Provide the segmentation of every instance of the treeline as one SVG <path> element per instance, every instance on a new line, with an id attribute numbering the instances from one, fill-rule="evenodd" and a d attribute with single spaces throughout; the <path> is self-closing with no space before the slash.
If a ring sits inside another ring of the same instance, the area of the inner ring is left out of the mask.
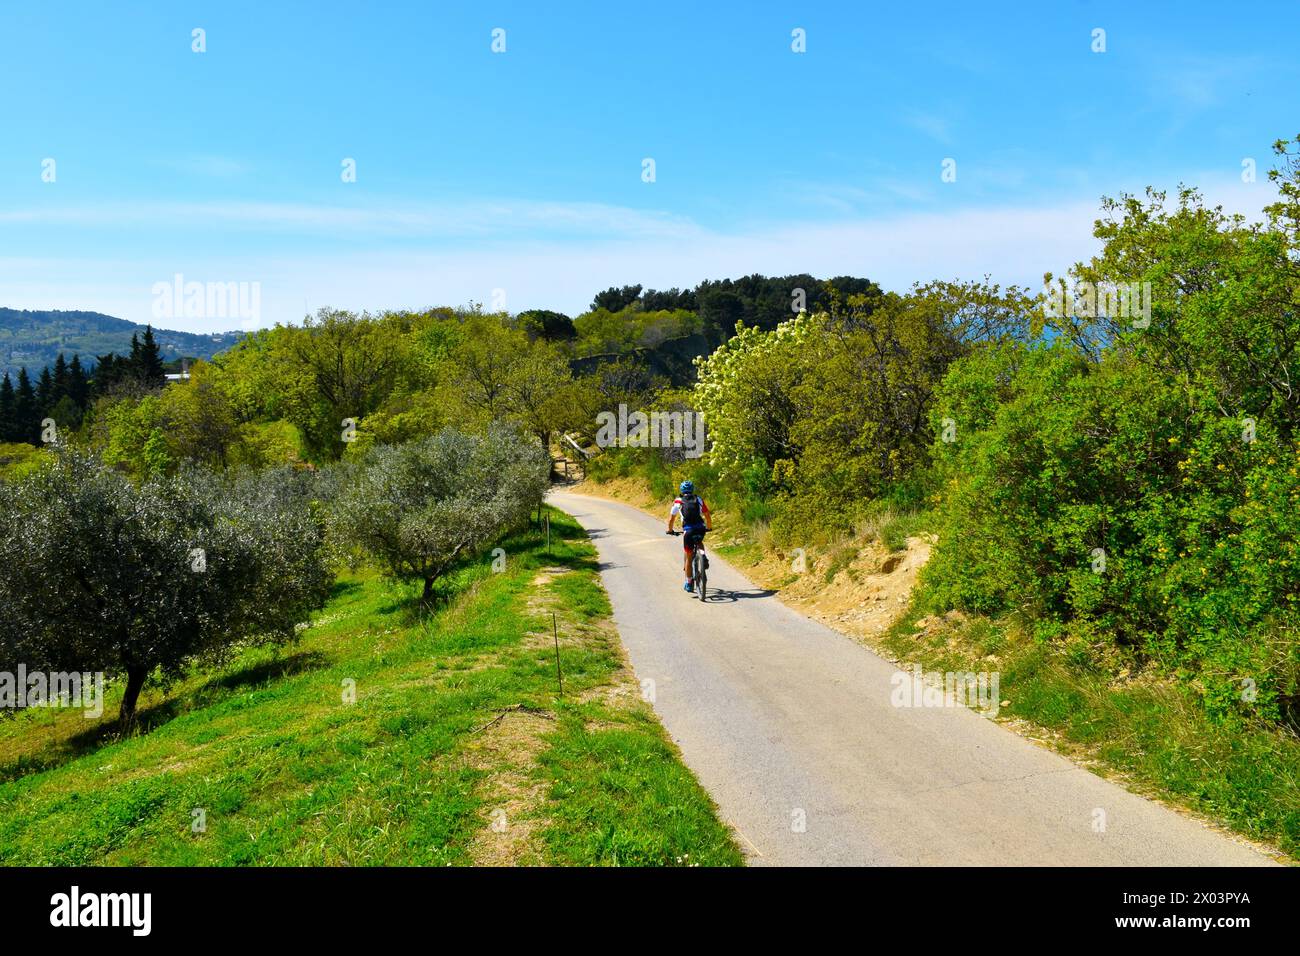
<path id="1" fill-rule="evenodd" d="M 60 350 L 67 355 L 77 353 L 84 357 L 88 373 L 92 364 L 90 357 L 113 353 L 122 356 L 129 355 L 130 336 L 143 334 L 144 329 L 126 320 L 95 312 L 52 310 L 19 310 L 0 306 L 0 377 L 7 372 L 15 379 L 20 368 L 25 366 L 34 382 L 41 368 L 53 365 Z M 243 332 L 195 333 L 154 328 L 153 333 L 164 356 L 174 360 L 185 356 L 207 358 L 237 343 L 243 336 Z"/>
<path id="2" fill-rule="evenodd" d="M 190 379 L 165 387 L 164 366 L 151 328 L 133 342 L 130 356 L 99 356 L 90 380 L 76 371 L 76 388 L 63 389 L 56 364 L 49 393 L 22 385 L 5 387 L 5 440 L 40 445 L 40 421 L 52 417 L 63 436 L 102 454 L 108 463 L 139 476 L 171 472 L 187 461 L 226 466 L 329 461 L 373 446 L 427 436 L 445 425 L 510 420 L 548 444 L 560 432 L 591 436 L 597 412 L 643 401 L 659 390 L 691 381 L 690 361 L 735 334 L 738 323 L 764 330 L 799 311 L 827 309 L 849 296 L 875 301 L 882 293 L 870 280 L 849 277 L 821 280 L 804 274 L 707 281 L 692 290 L 611 289 L 596 295 L 592 310 L 574 319 L 559 312 L 485 313 L 478 307 L 358 315 L 327 309 L 298 326 L 282 326 L 250 334 L 242 343 L 208 363 L 196 363 Z M 674 346 L 662 362 L 646 361 L 645 349 Z"/>
<path id="3" fill-rule="evenodd" d="M 19 443 L 38 444 L 41 440 L 41 421 L 56 414 L 64 421 L 73 424 L 80 422 L 90 397 L 90 384 L 77 354 L 69 364 L 60 352 L 53 370 L 44 368 L 34 388 L 25 368 L 19 369 L 16 386 L 7 373 L 0 380 L 0 443 Z"/>
<path id="4" fill-rule="evenodd" d="M 588 355 L 656 345 L 664 339 L 697 333 L 705 337 L 711 349 L 730 338 L 739 324 L 768 331 L 800 311 L 819 312 L 831 308 L 834 302 L 853 296 L 876 298 L 883 293 L 870 279 L 844 276 L 821 280 L 807 274 L 772 277 L 755 274 L 737 279 L 707 280 L 692 289 L 651 290 L 638 285 L 609 288 L 595 296 L 588 312 L 574 320 L 578 354 Z"/>
<path id="5" fill-rule="evenodd" d="M 767 331 L 801 311 L 821 312 L 849 296 L 880 297 L 881 289 L 869 279 L 844 276 L 823 280 L 804 273 L 778 277 L 755 274 L 736 279 L 707 280 L 690 289 L 647 290 L 640 284 L 609 288 L 595 295 L 588 311 L 574 318 L 550 310 L 529 310 L 516 316 L 517 325 L 531 336 L 555 343 L 567 357 L 580 357 L 620 355 L 657 347 L 670 340 L 694 336 L 699 338 L 698 355 L 705 355 L 733 335 L 738 324 Z"/>
<path id="6" fill-rule="evenodd" d="M 700 334 L 658 375 L 640 350 L 701 329 L 699 315 L 686 311 L 645 310 L 643 303 L 664 304 L 638 288 L 617 314 L 597 309 L 574 320 L 556 312 L 487 313 L 478 308 L 357 314 L 327 309 L 297 325 L 258 331 L 210 362 L 195 364 L 188 379 L 164 385 L 163 367 L 149 329 L 127 357 L 101 356 L 84 402 L 58 409 L 57 402 L 25 402 L 26 441 L 38 444 L 31 427 L 47 415 L 58 423 L 61 436 L 137 478 L 174 473 L 187 462 L 219 467 L 320 463 L 360 456 L 371 447 L 426 438 L 446 426 L 480 430 L 496 420 L 515 424 L 548 448 L 561 433 L 592 439 L 599 412 L 643 403 L 673 383 L 670 378 L 712 347 Z M 775 327 L 778 308 L 793 316 L 796 308 L 841 300 L 841 290 L 860 289 L 856 297 L 874 300 L 880 291 L 868 280 L 840 279 L 822 282 L 805 275 L 702 284 L 709 295 L 721 288 L 743 305 L 738 312 Z M 582 365 L 584 353 L 600 358 Z"/>
<path id="7" fill-rule="evenodd" d="M 15 384 L 7 372 L 0 380 L 0 443 L 42 444 L 43 420 L 51 419 L 59 429 L 79 427 L 94 399 L 124 393 L 138 394 L 163 387 L 166 381 L 163 361 L 151 327 L 147 327 L 143 339 L 133 334 L 130 355 L 119 357 L 112 353 L 98 357 L 92 376 L 88 375 L 77 353 L 68 362 L 63 353 L 59 353 L 53 366 L 43 368 L 34 387 L 25 367 L 19 369 Z"/>

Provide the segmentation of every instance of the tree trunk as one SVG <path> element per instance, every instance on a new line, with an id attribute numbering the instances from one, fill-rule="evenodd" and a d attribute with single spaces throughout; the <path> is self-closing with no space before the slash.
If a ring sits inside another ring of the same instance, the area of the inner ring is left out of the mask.
<path id="1" fill-rule="evenodd" d="M 134 725 L 138 698 L 148 674 L 148 668 L 140 666 L 127 666 L 127 680 L 119 713 L 119 724 L 122 729 L 126 730 Z"/>
<path id="2" fill-rule="evenodd" d="M 421 600 L 421 606 L 426 612 L 432 609 L 434 593 L 434 577 L 425 578 Z"/>

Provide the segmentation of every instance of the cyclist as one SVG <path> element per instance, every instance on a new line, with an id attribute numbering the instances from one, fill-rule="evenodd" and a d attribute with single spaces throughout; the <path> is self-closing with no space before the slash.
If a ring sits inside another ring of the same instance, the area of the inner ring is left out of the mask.
<path id="1" fill-rule="evenodd" d="M 679 493 L 672 506 L 668 521 L 668 533 L 673 534 L 676 519 L 680 514 L 682 521 L 685 583 L 683 589 L 688 592 L 694 592 L 694 583 L 692 577 L 692 559 L 695 547 L 702 542 L 706 532 L 712 530 L 711 514 L 706 503 L 695 492 L 693 482 L 686 480 L 681 483 Z"/>

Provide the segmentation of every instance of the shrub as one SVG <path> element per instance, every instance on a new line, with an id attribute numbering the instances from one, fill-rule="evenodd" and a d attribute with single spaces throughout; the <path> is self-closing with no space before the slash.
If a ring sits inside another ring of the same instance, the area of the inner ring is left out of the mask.
<path id="1" fill-rule="evenodd" d="M 422 605 L 429 606 L 437 579 L 460 560 L 487 546 L 503 533 L 522 522 L 541 501 L 549 484 L 550 455 L 537 441 L 509 427 L 494 424 L 483 437 L 446 429 L 427 439 L 396 446 L 377 446 L 370 452 L 330 509 L 332 523 L 340 538 L 367 553 L 393 578 L 422 582 Z"/>
<path id="2" fill-rule="evenodd" d="M 144 680 L 158 667 L 165 679 L 176 678 L 195 658 L 218 659 L 237 641 L 285 642 L 294 638 L 295 626 L 327 598 L 332 577 L 321 555 L 322 531 L 286 475 L 245 475 L 228 479 L 197 467 L 175 477 L 157 477 L 138 485 L 84 452 L 62 451 L 49 466 L 21 480 L 0 485 L 0 655 L 0 669 L 12 671 L 22 662 L 31 670 L 102 672 L 126 677 L 119 720 L 130 725 Z"/>
<path id="3" fill-rule="evenodd" d="M 955 422 L 955 442 L 936 441 L 933 450 L 945 489 L 939 546 L 922 576 L 924 603 L 931 607 L 1024 612 L 1047 642 L 1122 653 L 1132 662 L 1152 664 L 1194 686 L 1211 714 L 1281 718 L 1294 703 L 1300 683 L 1300 506 L 1300 415 L 1290 383 L 1300 381 L 1300 313 L 1294 308 L 1300 280 L 1285 227 L 1251 227 L 1202 205 L 1195 193 L 1184 190 L 1175 209 L 1166 211 L 1161 194 L 1106 205 L 1117 217 L 1097 224 L 1104 252 L 1076 275 L 1098 285 L 1148 281 L 1151 288 L 1149 328 L 1114 318 L 1058 320 L 1051 344 L 1008 344 L 981 350 L 955 364 L 941 387 L 931 422 Z"/>

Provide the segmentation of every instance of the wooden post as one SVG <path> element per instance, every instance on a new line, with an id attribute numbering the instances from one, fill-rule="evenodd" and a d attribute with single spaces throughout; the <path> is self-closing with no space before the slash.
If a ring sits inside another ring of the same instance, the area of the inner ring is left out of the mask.
<path id="1" fill-rule="evenodd" d="M 555 612 L 552 613 L 553 623 L 553 633 L 555 648 L 557 674 L 557 678 L 559 685 L 559 692 L 562 697 L 563 691 L 562 676 L 558 643 L 558 630 Z"/>

